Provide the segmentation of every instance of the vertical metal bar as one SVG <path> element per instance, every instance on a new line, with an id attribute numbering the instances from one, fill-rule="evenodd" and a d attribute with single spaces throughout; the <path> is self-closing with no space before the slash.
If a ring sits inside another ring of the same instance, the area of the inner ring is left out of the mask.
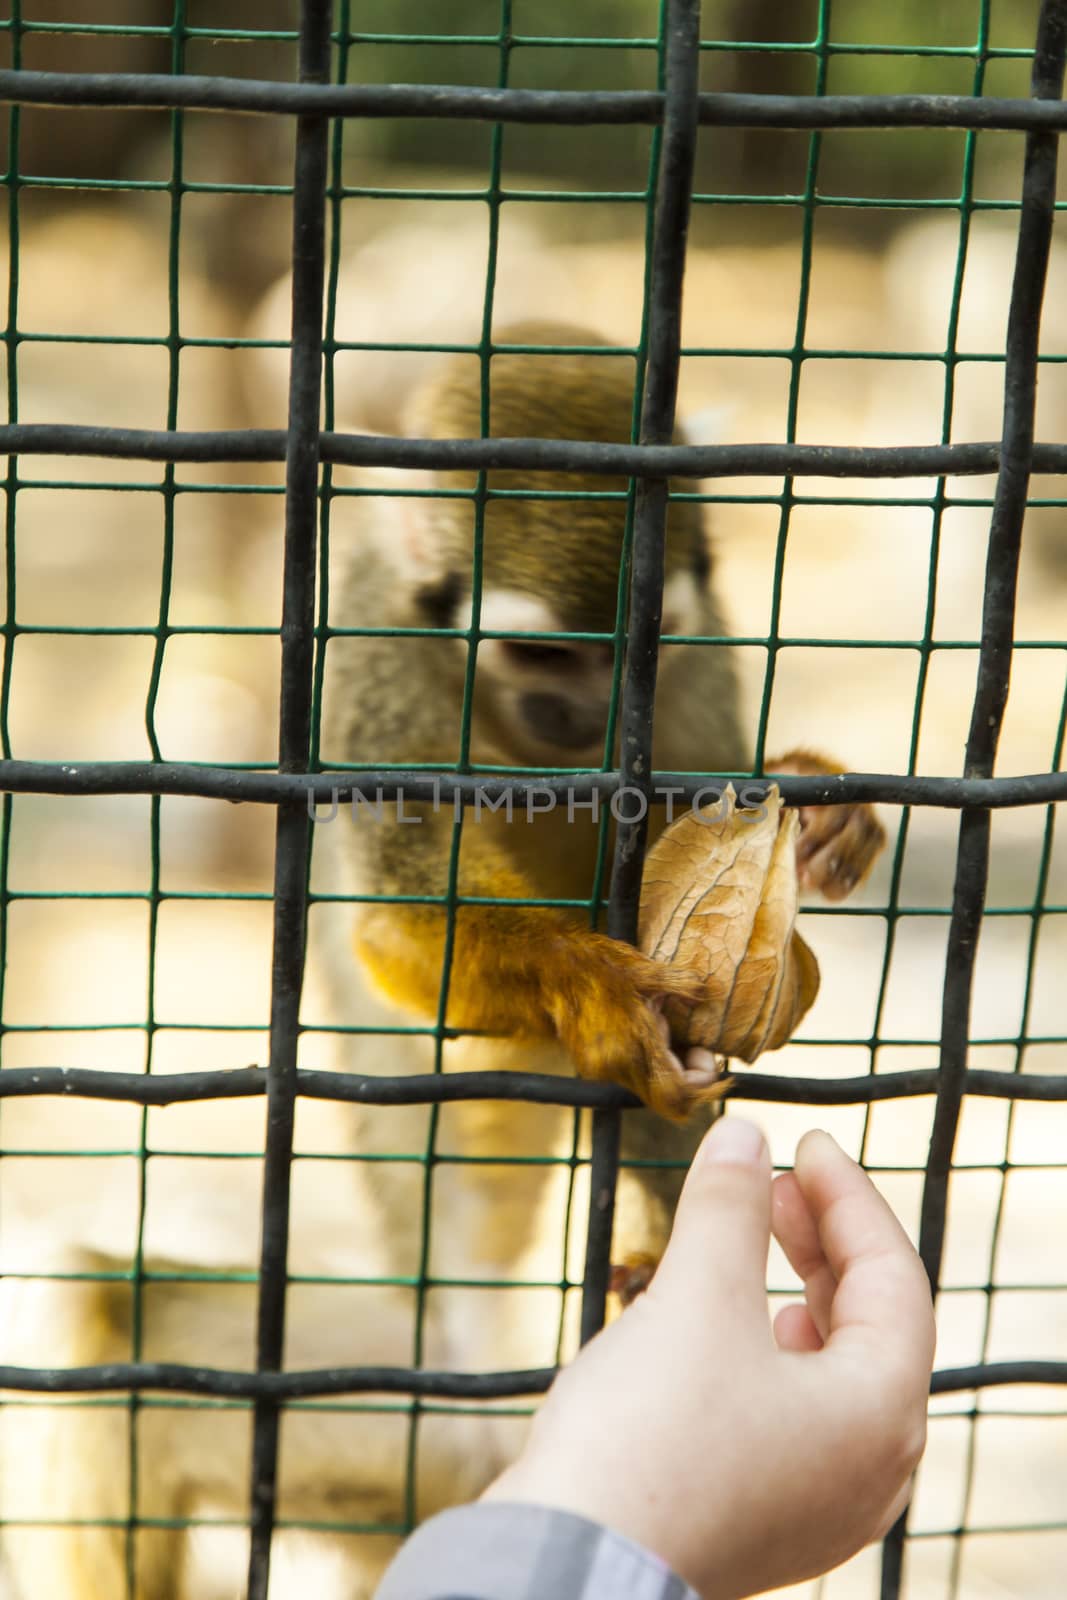
<path id="1" fill-rule="evenodd" d="M 944 361 L 941 442 L 947 446 L 951 441 L 959 349 L 959 338 L 965 274 L 971 238 L 978 134 L 971 128 L 965 136 L 959 203 L 960 213 L 955 272 L 948 315 Z M 942 475 L 937 481 L 933 502 L 926 602 L 922 631 L 907 768 L 908 775 L 914 775 L 918 764 L 921 725 L 932 660 L 938 596 L 939 565 L 945 513 L 949 498 L 949 479 Z M 893 853 L 887 902 L 887 933 L 873 1026 L 871 1049 L 872 1073 L 877 1071 L 888 992 L 899 928 L 900 892 L 912 812 L 908 806 L 901 808 L 900 823 Z M 980 0 L 972 91 L 975 98 L 983 95 L 990 54 L 991 0 Z M 867 1104 L 859 1160 L 865 1165 L 871 1126 L 871 1104 Z"/>
<path id="2" fill-rule="evenodd" d="M 1041 130 L 1027 135 L 1018 247 L 1008 323 L 1002 451 L 990 527 L 978 677 L 965 758 L 966 777 L 991 777 L 1009 688 L 1019 552 L 1031 471 L 1040 319 L 1054 214 L 1058 133 Z M 933 1289 L 937 1289 L 943 1245 L 948 1182 L 966 1071 L 970 1003 L 978 929 L 984 904 L 990 812 L 968 809 L 961 818 L 956 881 L 946 961 L 939 1086 L 931 1137 L 921 1217 L 920 1250 Z M 1067 50 L 1067 0 L 1043 0 L 1031 83 L 1034 98 L 1059 99 Z"/>
<path id="3" fill-rule="evenodd" d="M 7 188 L 6 210 L 9 245 L 9 261 L 6 300 L 6 324 L 3 335 L 6 359 L 5 385 L 8 422 L 17 424 L 20 417 L 19 369 L 20 235 L 20 152 L 21 108 L 16 102 L 8 106 L 8 169 L 3 178 Z M 9 720 L 16 625 L 17 564 L 16 555 L 16 499 L 19 487 L 18 457 L 10 454 L 4 476 L 4 536 L 5 600 L 3 626 L 3 660 L 0 672 L 0 758 L 10 761 L 13 755 Z M 10 792 L 3 793 L 3 853 L 0 859 L 3 891 L 0 908 L 0 998 L 6 972 L 7 878 L 13 797 Z M 20 71 L 22 64 L 23 34 L 21 0 L 13 0 L 10 17 L 12 68 Z"/>
<path id="4" fill-rule="evenodd" d="M 1047 809 L 1027 943 L 1026 975 L 1021 1008 L 1019 1035 L 1014 1045 L 1014 1072 L 1023 1072 L 1026 1040 L 1030 1033 L 1039 935 L 1046 906 L 1055 834 L 1056 806 L 1051 804 Z M 1006 1211 L 1009 1171 L 1015 1170 L 1010 1159 L 1018 1102 L 1010 1096 L 1007 1100 L 1003 1139 L 1004 1161 L 997 1175 L 997 1201 L 989 1237 L 988 1268 L 985 1281 L 981 1341 L 978 1352 L 978 1365 L 985 1365 L 990 1360 L 997 1262 Z M 948 1600 L 957 1600 L 960 1590 L 963 1548 L 962 1532 L 972 1525 L 976 1482 L 980 1480 L 977 1468 L 977 1407 L 972 1404 L 963 1469 L 960 1528 L 953 1538 Z M 1049 770 L 1060 770 L 1067 744 L 1067 689 L 1062 701 Z"/>
<path id="5" fill-rule="evenodd" d="M 965 757 L 966 777 L 992 777 L 1010 680 L 1018 567 L 1032 462 L 1040 321 L 1054 217 L 1058 136 L 1053 130 L 1027 134 L 1018 243 L 1007 331 L 1002 448 L 988 544 L 978 676 Z M 919 1250 L 935 1297 L 938 1291 L 947 1216 L 947 1197 L 967 1071 L 971 1001 L 978 939 L 984 907 L 989 861 L 990 811 L 971 809 L 961 815 L 952 911 L 946 956 L 938 1087 L 922 1198 Z M 1030 91 L 1038 99 L 1060 99 L 1067 56 L 1067 0 L 1044 0 L 1039 19 Z M 881 1590 L 882 1600 L 896 1600 L 901 1581 L 906 1512 L 886 1539 Z"/>
<path id="6" fill-rule="evenodd" d="M 2 335 L 6 358 L 6 398 L 9 423 L 17 423 L 20 415 L 18 330 L 20 275 L 20 140 L 21 108 L 15 103 L 8 108 L 8 169 L 3 179 L 7 186 L 6 208 L 9 244 L 8 281 L 6 299 L 6 327 Z M 14 649 L 17 631 L 17 539 L 16 501 L 19 484 L 18 456 L 10 455 L 4 475 L 3 560 L 5 587 L 2 628 L 3 643 L 0 670 L 0 759 L 12 760 L 10 716 Z M 6 791 L 0 797 L 0 1070 L 6 1064 L 7 1016 L 7 977 L 9 953 L 9 875 L 13 826 L 14 796 Z M 21 0 L 13 0 L 10 10 L 11 64 L 16 71 L 22 67 L 23 27 Z"/>
<path id="7" fill-rule="evenodd" d="M 284 773 L 304 771 L 309 760 L 314 653 L 314 613 L 328 136 L 328 118 L 305 116 L 298 118 L 294 175 L 292 332 L 287 450 L 278 769 Z M 284 1348 L 290 1187 L 300 1003 L 305 951 L 310 824 L 304 802 L 279 805 L 276 834 L 270 1040 L 257 1329 L 257 1371 L 280 1371 Z M 258 1400 L 254 1408 L 248 1600 L 266 1600 L 275 1509 L 280 1411 L 276 1402 Z M 304 83 L 329 81 L 332 0 L 301 0 L 299 76 Z"/>
<path id="8" fill-rule="evenodd" d="M 680 359 L 682 294 L 698 123 L 700 0 L 668 0 L 666 15 L 665 112 L 655 204 L 649 286 L 648 355 L 640 428 L 641 443 L 666 444 L 673 436 Z M 641 817 L 618 824 L 606 926 L 610 936 L 633 941 L 636 931 L 651 791 L 653 717 L 662 609 L 663 568 L 669 486 L 667 479 L 643 479 L 637 488 L 627 652 L 620 718 L 620 774 L 622 786 L 645 797 Z M 584 1343 L 604 1324 L 621 1129 L 620 1112 L 598 1110 L 593 1117 L 590 1205 L 580 1335 Z"/>

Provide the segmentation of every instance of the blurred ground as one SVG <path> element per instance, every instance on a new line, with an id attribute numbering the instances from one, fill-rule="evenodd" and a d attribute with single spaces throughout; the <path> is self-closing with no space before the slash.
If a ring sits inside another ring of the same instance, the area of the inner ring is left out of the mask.
<path id="1" fill-rule="evenodd" d="M 14 757 L 84 760 L 162 758 L 270 764 L 276 757 L 281 473 L 23 457 L 9 518 L 17 599 L 7 726 Z M 269 999 L 272 818 L 267 809 L 193 800 L 14 798 L 8 854 L 4 1067 L 67 1064 L 140 1071 L 149 1017 L 154 1072 L 263 1062 Z M 805 481 L 780 481 L 707 483 L 714 550 L 731 629 L 750 642 L 777 635 L 766 747 L 810 742 L 859 770 L 958 773 L 971 711 L 990 480 L 953 480 L 937 525 L 934 482 Z M 878 445 L 940 441 L 946 406 L 945 346 L 960 225 L 956 214 L 886 216 L 829 207 L 817 209 L 805 312 L 801 223 L 792 208 L 700 207 L 686 293 L 681 412 L 693 439 L 757 441 L 799 440 Z M 29 189 L 20 212 L 17 381 L 7 387 L 19 420 L 167 426 L 169 392 L 179 428 L 285 424 L 285 350 L 240 343 L 287 338 L 286 197 L 192 195 L 185 203 L 175 322 L 168 299 L 170 200 L 165 193 L 55 196 Z M 14 1277 L 60 1269 L 72 1238 L 128 1262 L 136 1249 L 140 1150 L 149 1149 L 144 1247 L 201 1266 L 255 1265 L 264 1108 L 250 1102 L 149 1112 L 72 1101 L 4 1101 L 0 1122 L 0 1269 Z M 1059 1600 L 1067 1553 L 1067 1397 L 1030 1386 L 938 1400 L 914 1515 L 906 1600 Z M 1067 1358 L 1066 1107 L 970 1102 L 957 1149 L 939 1326 L 939 1367 L 1020 1357 Z M 804 930 L 823 967 L 823 990 L 797 1041 L 764 1065 L 782 1073 L 849 1075 L 869 1070 L 875 1031 L 878 1071 L 934 1065 L 957 817 L 916 809 L 902 845 L 897 917 L 887 919 L 893 848 L 844 914 L 810 910 Z M 474 343 L 480 328 L 489 233 L 482 201 L 351 198 L 343 208 L 334 335 L 341 342 Z M 1067 953 L 1067 854 L 1060 836 L 1043 861 L 1047 814 L 999 812 L 973 1016 L 974 1066 L 1067 1072 L 1062 974 Z M 627 345 L 639 337 L 643 260 L 635 206 L 506 202 L 501 211 L 494 330 L 517 316 L 559 315 Z M 1037 503 L 1028 515 L 1020 579 L 1016 656 L 998 773 L 1050 770 L 1065 692 L 1067 508 Z M 337 1120 L 305 1106 L 298 1125 L 295 1272 L 373 1271 L 373 1250 L 351 1225 Z M 914 1233 L 931 1106 L 919 1100 L 818 1112 L 818 1119 L 865 1162 Z M 975 218 L 959 316 L 958 350 L 978 358 L 1002 349 L 1012 250 L 1012 218 L 992 211 Z M 399 430 L 408 394 L 433 357 L 339 350 L 334 361 L 336 427 Z M 1045 326 L 1037 437 L 1067 440 L 1066 231 L 1059 217 Z M 975 358 L 956 365 L 951 438 L 991 438 L 999 431 L 999 368 Z M 482 171 L 390 167 L 361 175 L 364 184 L 470 193 Z M 878 1592 L 871 1554 L 796 1596 L 864 1600 Z M 778 1162 L 787 1164 L 811 1110 L 756 1106 Z M 757 726 L 769 658 L 765 642 L 740 647 L 748 717 Z M 983 178 L 991 192 L 1017 194 L 1019 141 L 998 140 Z M 539 1271 L 579 1270 L 580 1202 L 567 1239 L 546 1238 Z M 337 545 L 351 543 L 357 505 L 341 496 L 332 509 Z M 304 1017 L 329 1021 L 314 959 Z M 552 173 L 510 171 L 510 191 L 551 188 Z M 314 1030 L 303 1038 L 303 1063 L 325 1064 L 329 1041 Z M 210 170 L 211 143 L 189 140 L 189 172 Z M 345 1318 L 334 1318 L 338 1360 L 351 1355 Z M 1062 483 L 1036 481 L 1036 499 L 1063 497 Z M 321 906 L 312 914 L 312 958 L 328 915 Z M 790 1273 L 775 1256 L 771 1286 L 785 1293 Z M 354 1327 L 370 1304 L 348 1289 Z M 149 893 L 161 897 L 152 956 Z M 161 170 L 148 141 L 140 170 Z M 883 810 L 895 846 L 902 818 Z"/>

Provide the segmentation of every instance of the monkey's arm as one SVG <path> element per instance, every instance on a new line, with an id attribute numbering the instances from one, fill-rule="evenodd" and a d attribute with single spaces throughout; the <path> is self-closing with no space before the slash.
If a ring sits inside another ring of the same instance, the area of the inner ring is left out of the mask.
<path id="1" fill-rule="evenodd" d="M 670 1049 L 660 1008 L 666 998 L 696 1001 L 702 986 L 694 976 L 646 958 L 630 946 L 594 932 L 568 911 L 508 903 L 544 897 L 485 825 L 466 820 L 460 860 L 459 896 L 501 900 L 499 904 L 456 906 L 445 1018 L 447 1027 L 517 1037 L 555 1037 L 568 1052 L 581 1076 L 624 1083 L 661 1114 L 677 1118 L 688 1113 L 694 1076 Z M 432 1018 L 439 1014 L 448 925 L 447 908 L 436 905 L 370 903 L 359 907 L 353 939 L 356 956 L 379 991 L 404 1009 Z M 358 824 L 366 877 L 378 883 L 372 892 L 389 892 L 402 883 L 406 892 L 445 895 L 452 820 L 422 807 L 422 821 L 416 825 Z"/>

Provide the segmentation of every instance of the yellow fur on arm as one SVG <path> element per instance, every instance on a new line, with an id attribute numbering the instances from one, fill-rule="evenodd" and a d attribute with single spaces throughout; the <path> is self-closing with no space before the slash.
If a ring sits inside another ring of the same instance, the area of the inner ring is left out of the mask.
<path id="1" fill-rule="evenodd" d="M 562 913 L 545 909 L 469 906 L 456 908 L 446 1022 L 449 1027 L 521 1037 L 551 1037 L 558 1032 L 545 1000 L 577 930 Z M 427 1017 L 438 1015 L 445 953 L 447 921 L 443 907 L 386 906 L 369 908 L 359 919 L 354 938 L 355 953 L 376 988 L 393 1003 Z"/>
<path id="2" fill-rule="evenodd" d="M 630 946 L 608 938 L 576 923 L 564 912 L 546 908 L 461 906 L 457 909 L 446 1018 L 447 1027 L 518 1038 L 557 1037 L 582 1076 L 614 1082 L 631 1089 L 664 1116 L 683 1118 L 692 1107 L 671 1064 L 658 1013 L 660 1002 L 671 997 L 692 1003 L 700 993 L 700 980 L 690 973 L 652 961 Z M 431 1018 L 438 1016 L 446 925 L 443 908 L 395 906 L 373 907 L 360 918 L 354 949 L 371 980 L 387 998 L 408 1010 Z"/>

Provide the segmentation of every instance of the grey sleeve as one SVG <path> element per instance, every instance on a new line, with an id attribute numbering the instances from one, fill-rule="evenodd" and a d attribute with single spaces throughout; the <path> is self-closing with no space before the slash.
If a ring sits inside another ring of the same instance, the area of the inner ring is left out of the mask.
<path id="1" fill-rule="evenodd" d="M 440 1514 L 422 1525 L 401 1548 L 376 1591 L 375 1600 L 700 1600 L 696 1593 L 658 1557 L 623 1536 L 580 1516 L 548 1507 L 492 1501 L 466 1505 Z"/>

